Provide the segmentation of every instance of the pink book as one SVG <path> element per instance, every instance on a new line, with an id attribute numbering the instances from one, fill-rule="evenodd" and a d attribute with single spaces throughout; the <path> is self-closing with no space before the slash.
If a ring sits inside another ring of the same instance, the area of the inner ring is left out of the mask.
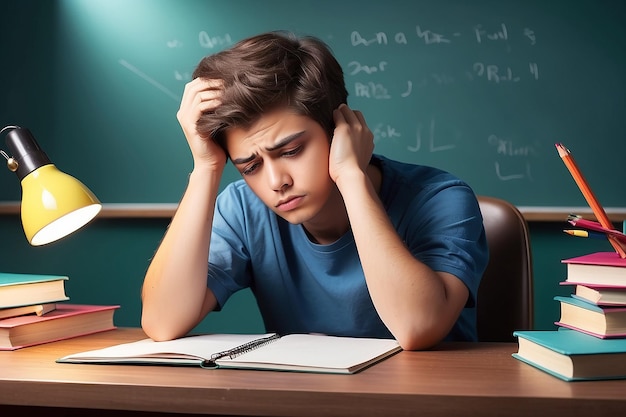
<path id="1" fill-rule="evenodd" d="M 597 252 L 562 260 L 567 267 L 567 274 L 566 281 L 587 285 L 618 286 L 626 286 L 626 259 L 621 258 L 616 252 Z"/>
<path id="2" fill-rule="evenodd" d="M 615 252 L 596 252 L 580 256 L 562 260 L 562 263 L 569 264 L 577 264 L 598 265 L 618 267 L 626 268 L 626 259 L 621 257 Z"/>
<path id="3" fill-rule="evenodd" d="M 115 328 L 113 321 L 114 311 L 120 307 L 116 305 L 106 306 L 57 303 L 57 309 L 41 316 L 27 315 L 0 320 L 0 350 L 13 350 L 26 347 L 75 337 L 113 329 Z"/>
<path id="4" fill-rule="evenodd" d="M 559 285 L 566 286 L 571 286 L 580 285 L 596 289 L 610 289 L 621 290 L 626 291 L 626 285 L 606 284 L 591 284 L 589 283 L 572 281 L 568 280 L 569 281 L 564 281 L 559 283 Z"/>

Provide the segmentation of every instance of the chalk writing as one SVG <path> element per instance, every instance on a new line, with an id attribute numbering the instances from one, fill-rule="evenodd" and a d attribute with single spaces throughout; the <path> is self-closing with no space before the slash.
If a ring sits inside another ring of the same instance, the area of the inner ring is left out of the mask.
<path id="1" fill-rule="evenodd" d="M 525 79 L 529 79 L 535 81 L 539 79 L 539 68 L 537 63 L 533 62 L 528 63 L 528 70 L 530 77 L 523 78 L 524 72 L 518 72 L 509 66 L 503 67 L 496 65 L 479 62 L 475 62 L 472 66 L 472 70 L 467 70 L 463 74 L 455 75 L 443 72 L 429 74 L 426 76 L 417 80 L 407 80 L 403 82 L 407 87 L 398 92 L 390 91 L 388 87 L 381 83 L 356 81 L 354 84 L 354 92 L 355 96 L 365 98 L 379 100 L 388 100 L 395 96 L 399 96 L 403 98 L 409 97 L 412 94 L 414 87 L 423 88 L 432 85 L 445 86 L 450 85 L 460 80 L 472 81 L 479 80 L 483 80 L 494 84 L 519 83 Z M 349 76 L 360 75 L 370 75 L 374 72 L 378 72 L 386 70 L 388 66 L 386 61 L 381 61 L 386 65 L 379 67 L 371 67 L 363 66 L 353 61 L 352 70 L 347 75 Z"/>
<path id="2" fill-rule="evenodd" d="M 499 66 L 491 64 L 486 64 L 481 62 L 477 62 L 473 64 L 473 70 L 476 75 L 480 78 L 484 78 L 488 81 L 497 83 L 509 81 L 510 82 L 519 82 L 521 77 L 514 75 L 513 71 L 510 67 L 500 68 Z"/>
<path id="3" fill-rule="evenodd" d="M 374 137 L 374 142 L 376 143 L 383 139 L 392 139 L 401 137 L 401 135 L 396 129 L 396 128 L 387 124 L 376 124 L 372 130 Z"/>
<path id="4" fill-rule="evenodd" d="M 391 89 L 379 81 L 374 82 L 366 78 L 375 74 L 386 72 L 392 74 L 404 65 L 389 59 L 383 59 L 375 63 L 365 63 L 355 60 L 349 61 L 346 67 L 346 75 L 350 77 L 358 77 L 354 82 L 354 96 L 376 100 L 388 100 L 394 97 L 409 98 L 415 89 L 425 88 L 429 86 L 449 86 L 458 82 L 475 82 L 482 81 L 497 85 L 515 84 L 524 81 L 539 81 L 539 66 L 537 62 L 528 62 L 526 67 L 517 64 L 497 63 L 480 61 L 468 62 L 465 67 L 461 66 L 452 69 L 446 68 L 420 76 L 408 78 L 399 84 L 405 83 L 405 88 L 395 86 Z M 381 30 L 366 35 L 355 29 L 350 34 L 350 42 L 353 47 L 387 47 L 391 43 L 408 47 L 410 41 L 416 39 L 425 45 L 450 44 L 456 39 L 463 37 L 463 31 L 451 31 L 446 34 L 418 24 L 414 26 L 416 38 L 407 37 L 403 31 L 388 33 Z M 505 22 L 494 25 L 475 24 L 469 29 L 470 39 L 478 46 L 493 42 L 507 42 L 506 52 L 511 53 L 510 41 L 513 35 L 526 40 L 532 47 L 538 41 L 534 30 L 526 26 L 521 32 L 512 33 Z M 507 59 L 511 59 L 507 53 Z"/>
<path id="5" fill-rule="evenodd" d="M 432 70 L 432 64 L 426 74 L 419 74 L 419 68 L 404 80 L 395 80 L 391 89 L 382 82 L 372 80 L 378 74 L 387 73 L 394 76 L 394 71 L 404 70 L 405 61 L 392 59 L 396 55 L 367 62 L 351 59 L 345 66 L 346 77 L 351 77 L 355 97 L 376 100 L 389 100 L 395 97 L 408 98 L 418 89 L 433 86 L 445 87 L 460 82 L 476 82 L 481 81 L 497 85 L 504 85 L 528 80 L 539 81 L 539 65 L 530 58 L 526 68 L 518 63 L 494 62 L 471 60 L 463 65 Z M 418 23 L 411 32 L 398 31 L 389 33 L 380 31 L 365 35 L 355 30 L 350 33 L 350 44 L 354 47 L 375 47 L 384 48 L 394 44 L 406 49 L 412 44 L 433 47 L 437 45 L 450 45 L 464 36 L 462 31 L 441 32 Z M 499 181 L 532 180 L 530 158 L 536 154 L 532 146 L 517 144 L 512 140 L 490 135 L 486 141 L 498 159 L 493 164 L 494 175 Z M 426 121 L 417 123 L 414 137 L 405 144 L 406 150 L 413 153 L 422 152 L 435 153 L 456 151 L 458 147 L 456 143 L 463 135 L 459 132 L 455 136 L 438 134 L 436 121 L 434 117 Z M 466 28 L 467 39 L 482 48 L 486 44 L 500 42 L 507 43 L 506 53 L 512 52 L 510 42 L 513 36 L 520 36 L 519 32 L 512 33 L 505 23 L 493 25 L 476 24 Z M 197 37 L 197 47 L 204 49 L 215 49 L 227 47 L 234 43 L 230 34 L 211 34 L 202 30 Z M 403 137 L 401 130 L 387 123 L 376 123 L 372 128 L 375 143 L 390 142 L 397 146 Z M 124 60 L 119 60 L 120 64 L 176 101 L 180 100 L 179 95 L 173 93 L 165 86 Z M 537 39 L 534 29 L 523 28 L 521 35 L 531 47 L 537 44 Z M 188 82 L 191 77 L 191 71 L 175 69 L 172 77 L 178 82 Z M 182 39 L 172 38 L 164 44 L 169 49 L 177 49 L 186 47 Z M 504 59 L 511 59 L 509 54 Z"/>
<path id="6" fill-rule="evenodd" d="M 166 46 L 169 48 L 181 48 L 183 47 L 183 43 L 180 41 L 176 39 L 174 39 L 166 42 Z"/>
<path id="7" fill-rule="evenodd" d="M 174 77 L 177 81 L 181 81 L 186 82 L 190 80 L 191 80 L 191 73 L 189 72 L 182 72 L 178 70 L 174 70 Z"/>
<path id="8" fill-rule="evenodd" d="M 509 41 L 511 37 L 508 27 L 504 22 L 500 24 L 486 29 L 482 24 L 477 24 L 473 26 L 469 30 L 474 41 L 478 44 L 484 44 L 491 41 Z M 428 28 L 424 28 L 421 24 L 416 24 L 414 29 L 417 39 L 426 45 L 432 45 L 451 44 L 456 37 L 456 39 L 464 37 L 463 31 L 454 31 L 448 34 L 437 32 Z M 382 46 L 388 46 L 390 43 L 390 38 L 386 32 L 382 31 L 375 32 L 370 35 L 363 35 L 359 31 L 353 30 L 350 35 L 351 45 L 357 47 Z M 403 45 L 409 45 L 412 38 L 407 36 L 404 31 L 398 31 L 391 36 L 394 44 Z M 516 33 L 529 41 L 530 46 L 534 46 L 537 42 L 537 38 L 534 30 L 530 28 L 526 27 L 520 32 Z"/>
<path id="9" fill-rule="evenodd" d="M 177 102 L 180 101 L 180 96 L 174 93 L 153 78 L 143 72 L 133 65 L 127 61 L 123 59 L 119 59 L 118 63 L 129 70 L 133 73 L 138 76 L 142 79 L 155 87 Z"/>
<path id="10" fill-rule="evenodd" d="M 527 179 L 532 181 L 531 166 L 528 157 L 532 156 L 536 154 L 535 147 L 528 145 L 516 145 L 513 140 L 499 137 L 494 134 L 490 134 L 487 139 L 488 144 L 494 148 L 496 155 L 504 158 L 505 166 L 499 161 L 495 161 L 494 166 L 496 175 L 499 180 L 504 181 Z M 509 162 L 512 159 L 523 161 L 521 169 L 518 164 L 513 164 Z M 518 168 L 511 168 L 515 165 Z"/>
<path id="11" fill-rule="evenodd" d="M 210 36 L 206 31 L 201 31 L 198 35 L 199 44 L 202 48 L 206 48 L 211 49 L 222 46 L 227 46 L 232 44 L 233 42 L 230 34 L 226 34 L 222 36 Z"/>
<path id="12" fill-rule="evenodd" d="M 378 32 L 374 34 L 371 38 L 367 39 L 362 36 L 358 31 L 353 31 L 351 34 L 351 42 L 352 46 L 362 45 L 367 46 L 373 44 L 384 45 L 388 45 L 388 38 L 386 32 Z M 403 32 L 397 32 L 393 37 L 394 42 L 397 44 L 408 44 L 406 36 Z"/>
<path id="13" fill-rule="evenodd" d="M 527 145 L 515 145 L 513 141 L 509 139 L 501 138 L 494 134 L 488 135 L 487 141 L 489 145 L 495 147 L 496 151 L 496 154 L 501 155 L 513 157 L 519 156 L 523 157 L 527 157 L 535 154 L 535 150 L 533 146 Z"/>
<path id="14" fill-rule="evenodd" d="M 527 178 L 530 180 L 532 180 L 530 169 L 530 164 L 528 163 L 525 164 L 525 171 L 517 171 L 510 173 L 504 173 L 501 166 L 499 162 L 496 161 L 494 164 L 495 170 L 496 175 L 499 180 L 504 181 L 517 180 L 521 180 Z"/>
<path id="15" fill-rule="evenodd" d="M 372 44 L 384 45 L 388 45 L 388 39 L 386 33 L 382 32 L 375 33 L 372 38 L 368 39 L 364 38 L 359 32 L 353 31 L 351 34 L 351 44 L 354 46 L 361 45 L 368 46 Z"/>
<path id="16" fill-rule="evenodd" d="M 385 86 L 379 83 L 370 82 L 364 83 L 356 82 L 354 85 L 355 94 L 357 97 L 361 97 L 377 99 L 391 99 L 391 95 Z"/>
<path id="17" fill-rule="evenodd" d="M 436 124 L 434 119 L 431 119 L 428 128 L 427 136 L 426 140 L 428 144 L 428 148 L 427 151 L 432 153 L 435 152 L 447 151 L 456 148 L 456 145 L 452 144 L 436 144 L 435 131 Z M 415 145 L 411 146 L 407 146 L 407 149 L 412 152 L 419 152 L 422 146 L 423 134 L 422 136 L 423 126 L 420 124 L 418 124 L 416 134 L 416 141 Z"/>
<path id="18" fill-rule="evenodd" d="M 434 74 L 430 74 L 429 79 L 436 84 L 440 85 L 444 85 L 451 84 L 455 81 L 455 78 L 449 75 L 450 74 L 440 73 L 432 73 Z"/>
<path id="19" fill-rule="evenodd" d="M 530 45 L 534 46 L 536 43 L 536 37 L 534 32 L 535 31 L 529 28 L 524 28 L 523 33 L 524 36 L 530 40 Z"/>
<path id="20" fill-rule="evenodd" d="M 380 72 L 384 72 L 388 64 L 386 61 L 382 61 L 375 65 L 365 65 L 360 63 L 356 61 L 352 61 L 347 64 L 349 75 L 354 75 L 358 74 L 362 72 L 368 74 Z"/>
<path id="21" fill-rule="evenodd" d="M 507 28 L 505 24 L 501 24 L 499 29 L 493 32 L 488 32 L 483 29 L 482 25 L 478 24 L 480 25 L 475 26 L 474 29 L 475 36 L 478 43 L 481 43 L 486 40 L 493 40 L 491 41 L 500 40 L 504 40 L 504 41 L 508 40 L 508 33 Z"/>
<path id="22" fill-rule="evenodd" d="M 529 64 L 529 71 L 536 81 L 537 80 L 539 79 L 539 71 L 537 63 L 532 62 L 530 63 Z"/>
<path id="23" fill-rule="evenodd" d="M 412 90 L 412 81 L 408 80 L 410 81 L 407 81 L 407 88 L 402 94 L 401 92 L 401 97 L 407 97 L 411 94 Z"/>
<path id="24" fill-rule="evenodd" d="M 427 30 L 422 30 L 419 24 L 416 28 L 416 33 L 418 37 L 423 40 L 426 45 L 434 44 L 447 43 L 451 43 L 450 39 L 447 39 L 444 35 Z"/>

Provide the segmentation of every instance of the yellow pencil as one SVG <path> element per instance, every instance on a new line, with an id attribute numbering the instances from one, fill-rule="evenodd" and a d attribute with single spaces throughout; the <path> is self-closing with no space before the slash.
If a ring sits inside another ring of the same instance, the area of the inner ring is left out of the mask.
<path id="1" fill-rule="evenodd" d="M 572 236 L 587 238 L 607 239 L 607 235 L 603 233 L 597 232 L 591 232 L 584 230 L 573 230 L 570 229 L 566 230 L 562 230 L 566 233 Z"/>

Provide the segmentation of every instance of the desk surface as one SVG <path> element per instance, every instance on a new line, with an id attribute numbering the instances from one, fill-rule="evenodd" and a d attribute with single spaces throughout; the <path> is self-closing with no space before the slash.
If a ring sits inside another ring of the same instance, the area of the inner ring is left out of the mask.
<path id="1" fill-rule="evenodd" d="M 55 359 L 68 354 L 145 338 L 140 329 L 118 329 L 89 336 L 8 352 L 0 352 L 0 414 L 7 416 L 6 411 L 25 411 L 21 406 L 111 410 L 127 410 L 169 413 L 276 416 L 313 416 L 328 415 L 349 416 L 458 415 L 547 415 L 547 411 L 569 416 L 621 414 L 626 408 L 626 381 L 565 382 L 518 361 L 510 356 L 518 348 L 516 343 L 458 343 L 444 344 L 434 350 L 419 352 L 402 352 L 355 375 L 337 375 L 235 370 L 208 370 L 199 368 L 154 366 L 56 364 Z"/>

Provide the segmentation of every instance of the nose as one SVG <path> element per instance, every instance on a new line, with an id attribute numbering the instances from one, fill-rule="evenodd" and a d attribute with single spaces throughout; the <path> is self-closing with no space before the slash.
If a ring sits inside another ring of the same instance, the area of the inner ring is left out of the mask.
<path id="1" fill-rule="evenodd" d="M 279 192 L 279 191 L 283 191 L 288 188 L 292 185 L 292 179 L 286 170 L 282 167 L 280 163 L 272 162 L 270 163 L 266 163 L 265 169 L 267 174 L 268 184 L 272 190 Z"/>

